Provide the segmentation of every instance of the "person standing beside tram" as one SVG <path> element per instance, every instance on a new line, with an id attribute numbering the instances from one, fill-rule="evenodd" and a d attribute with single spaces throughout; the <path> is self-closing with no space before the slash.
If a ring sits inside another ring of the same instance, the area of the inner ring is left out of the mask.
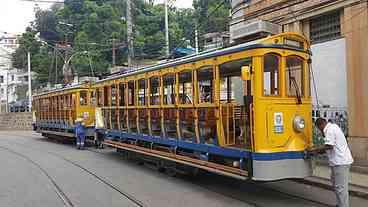
<path id="1" fill-rule="evenodd" d="M 84 124 L 84 122 L 83 118 L 77 118 L 75 127 L 76 141 L 77 149 L 81 149 L 82 150 L 84 149 L 85 141 L 86 132 Z"/>
<path id="2" fill-rule="evenodd" d="M 349 192 L 348 188 L 349 184 L 349 173 L 350 167 L 353 162 L 352 154 L 348 146 L 346 138 L 339 126 L 333 123 L 328 122 L 322 118 L 318 118 L 315 122 L 316 127 L 320 130 L 323 135 L 325 143 L 323 146 L 311 149 L 309 152 L 313 154 L 326 153 L 328 157 L 329 165 L 331 169 L 331 179 L 335 192 L 337 200 L 337 207 L 349 207 Z"/>

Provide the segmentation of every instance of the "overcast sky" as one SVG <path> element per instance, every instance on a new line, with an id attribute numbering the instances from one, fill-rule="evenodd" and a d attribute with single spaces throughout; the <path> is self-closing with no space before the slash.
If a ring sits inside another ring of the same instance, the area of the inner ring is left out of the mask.
<path id="1" fill-rule="evenodd" d="M 27 1 L 17 0 L 0 0 L 0 32 L 6 32 L 16 34 L 20 34 L 25 31 L 25 29 L 34 18 L 34 9 L 37 3 Z M 176 6 L 183 8 L 189 8 L 192 4 L 192 0 L 176 0 Z M 43 3 L 39 3 L 40 8 L 48 8 L 52 4 Z M 157 0 L 157 3 L 163 2 L 165 0 Z"/>

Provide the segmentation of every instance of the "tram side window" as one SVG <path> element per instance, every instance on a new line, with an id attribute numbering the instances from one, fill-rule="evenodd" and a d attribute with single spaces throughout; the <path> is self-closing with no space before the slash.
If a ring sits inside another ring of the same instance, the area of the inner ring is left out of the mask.
<path id="1" fill-rule="evenodd" d="M 304 60 L 299 57 L 295 56 L 290 56 L 286 58 L 286 68 L 285 72 L 286 82 L 286 92 L 287 96 L 298 96 L 296 95 L 304 96 L 304 72 L 303 61 Z"/>
<path id="2" fill-rule="evenodd" d="M 120 83 L 119 86 L 119 90 L 120 96 L 119 94 L 120 102 L 119 100 L 120 106 L 125 106 L 126 102 L 125 101 L 125 89 L 126 87 L 124 83 Z"/>
<path id="3" fill-rule="evenodd" d="M 96 106 L 97 104 L 97 102 L 96 91 L 94 90 L 90 92 L 91 101 L 91 105 L 93 106 Z"/>
<path id="4" fill-rule="evenodd" d="M 192 76 L 192 72 L 190 71 L 184 71 L 186 72 L 181 72 L 179 75 L 179 91 L 180 103 L 183 104 L 192 104 L 193 102 L 193 89 Z"/>
<path id="5" fill-rule="evenodd" d="M 138 105 L 142 106 L 146 104 L 146 97 L 147 91 L 146 80 L 144 79 L 142 79 L 138 81 Z"/>
<path id="6" fill-rule="evenodd" d="M 128 105 L 130 106 L 134 106 L 135 104 L 135 92 L 134 81 L 130 81 L 128 84 Z"/>
<path id="7" fill-rule="evenodd" d="M 251 64 L 251 59 L 245 59 L 243 60 L 237 60 L 225 63 L 221 65 L 220 66 L 220 99 L 222 102 L 226 102 L 230 103 L 232 102 L 236 102 L 241 105 L 243 105 L 244 99 L 244 95 L 246 94 L 244 81 L 241 78 L 241 70 L 242 66 L 250 66 Z"/>
<path id="8" fill-rule="evenodd" d="M 264 90 L 264 96 L 278 96 L 280 95 L 279 88 L 279 78 L 280 78 L 279 74 L 280 68 L 280 56 L 275 54 L 266 54 L 264 57 L 264 71 L 263 75 L 264 79 L 263 83 L 264 87 L 263 92 Z"/>
<path id="9" fill-rule="evenodd" d="M 201 68 L 197 71 L 198 83 L 199 103 L 212 103 L 213 101 L 213 94 L 214 82 L 213 67 L 211 66 L 206 66 L 202 68 Z"/>
<path id="10" fill-rule="evenodd" d="M 105 106 L 109 106 L 109 97 L 110 99 L 109 95 L 110 97 L 109 90 L 109 86 L 105 86 L 104 89 L 103 95 L 104 99 L 102 100 L 104 100 L 103 105 Z"/>
<path id="11" fill-rule="evenodd" d="M 176 79 L 174 74 L 168 74 L 163 77 L 163 79 L 164 95 L 163 93 L 164 104 L 167 105 L 175 104 L 175 85 Z"/>
<path id="12" fill-rule="evenodd" d="M 116 106 L 117 104 L 117 89 L 115 84 L 111 86 L 111 104 L 112 106 Z"/>
<path id="13" fill-rule="evenodd" d="M 83 106 L 88 104 L 87 101 L 87 91 L 80 91 L 80 105 Z"/>
<path id="14" fill-rule="evenodd" d="M 97 100 L 98 106 L 103 106 L 103 93 L 101 88 L 100 88 L 98 89 L 97 90 Z"/>
<path id="15" fill-rule="evenodd" d="M 150 86 L 151 90 L 150 95 L 150 99 L 151 105 L 159 105 L 160 103 L 160 94 L 161 82 L 159 77 L 152 77 L 154 78 L 150 78 Z"/>

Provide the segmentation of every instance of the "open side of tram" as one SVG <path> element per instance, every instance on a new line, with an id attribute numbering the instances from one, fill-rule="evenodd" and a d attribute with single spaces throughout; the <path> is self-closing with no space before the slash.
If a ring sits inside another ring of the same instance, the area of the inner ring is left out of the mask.
<path id="1" fill-rule="evenodd" d="M 312 128 L 310 86 L 309 79 L 310 48 L 308 42 L 303 36 L 292 33 L 286 33 L 236 46 L 141 69 L 95 83 L 91 89 L 96 101 L 90 104 L 103 112 L 96 118 L 101 120 L 105 138 L 104 144 L 123 150 L 158 158 L 179 164 L 198 168 L 224 175 L 243 179 L 264 180 L 262 181 L 290 178 L 303 178 L 311 175 L 312 171 L 309 160 L 304 159 L 304 151 L 312 145 Z"/>

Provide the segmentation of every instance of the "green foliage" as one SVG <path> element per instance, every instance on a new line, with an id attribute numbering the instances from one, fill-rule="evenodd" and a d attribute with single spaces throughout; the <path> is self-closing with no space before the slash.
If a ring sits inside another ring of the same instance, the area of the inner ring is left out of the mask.
<path id="1" fill-rule="evenodd" d="M 126 0 L 66 0 L 63 7 L 55 5 L 49 10 L 40 10 L 36 12 L 36 18 L 20 39 L 20 46 L 13 56 L 14 67 L 26 69 L 27 63 L 26 52 L 30 51 L 32 55 L 32 69 L 38 73 L 37 82 L 42 83 L 51 82 L 56 83 L 61 81 L 61 74 L 64 58 L 68 59 L 73 54 L 70 64 L 75 74 L 84 75 L 90 75 L 93 71 L 95 75 L 105 73 L 112 63 L 112 48 L 114 44 L 117 48 L 116 53 L 116 60 L 118 65 L 126 64 L 127 58 Z M 170 6 L 169 15 L 170 48 L 194 46 L 194 30 L 198 25 L 200 34 L 226 30 L 228 18 L 228 5 L 222 6 L 209 18 L 210 13 L 219 4 L 220 0 L 194 0 L 194 9 L 180 9 Z M 164 55 L 165 37 L 164 5 L 154 5 L 153 1 L 133 0 L 133 9 L 135 58 L 140 61 L 146 59 L 154 59 Z M 60 49 L 56 53 L 53 48 L 58 46 L 57 44 L 65 46 L 69 44 L 72 49 L 67 51 Z M 43 45 L 40 40 L 45 41 L 48 46 Z"/>

